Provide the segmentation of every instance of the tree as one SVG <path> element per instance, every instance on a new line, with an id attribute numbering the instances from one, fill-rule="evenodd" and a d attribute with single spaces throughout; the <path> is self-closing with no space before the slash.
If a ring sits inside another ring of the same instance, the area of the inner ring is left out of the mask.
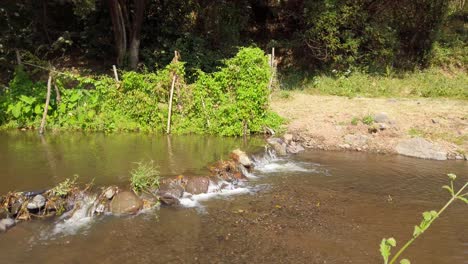
<path id="1" fill-rule="evenodd" d="M 146 0 L 108 0 L 109 9 L 112 22 L 112 26 L 114 34 L 115 45 L 117 54 L 117 64 L 120 65 L 124 64 L 127 55 L 130 68 L 136 70 L 139 59 L 139 54 L 141 29 L 144 18 L 144 12 L 146 4 Z"/>

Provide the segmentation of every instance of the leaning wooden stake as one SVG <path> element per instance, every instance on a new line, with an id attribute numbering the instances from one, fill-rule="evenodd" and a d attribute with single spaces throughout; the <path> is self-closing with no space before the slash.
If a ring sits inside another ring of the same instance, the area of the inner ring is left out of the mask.
<path id="1" fill-rule="evenodd" d="M 116 66 L 114 65 L 113 64 L 113 68 L 114 76 L 116 81 L 119 82 L 119 80 Z"/>
<path id="2" fill-rule="evenodd" d="M 46 122 L 47 113 L 50 100 L 51 91 L 52 79 L 52 74 L 50 71 L 47 84 L 47 90 L 46 103 L 45 103 L 43 115 L 39 131 L 40 134 L 43 134 Z"/>
<path id="3" fill-rule="evenodd" d="M 168 115 L 167 130 L 167 134 L 170 134 L 171 128 L 171 118 L 172 106 L 173 96 L 175 84 L 177 77 L 177 76 L 178 75 L 174 74 L 171 87 L 170 93 L 169 108 Z"/>
<path id="4" fill-rule="evenodd" d="M 270 91 L 270 96 L 269 98 L 271 102 L 271 96 L 272 88 L 276 72 L 275 55 L 275 48 L 272 48 L 272 53 L 270 58 L 271 58 L 270 64 L 271 70 L 271 74 L 268 86 L 268 90 Z"/>
<path id="5" fill-rule="evenodd" d="M 21 57 L 18 49 L 15 50 L 15 51 L 17 62 L 18 65 L 22 65 Z"/>

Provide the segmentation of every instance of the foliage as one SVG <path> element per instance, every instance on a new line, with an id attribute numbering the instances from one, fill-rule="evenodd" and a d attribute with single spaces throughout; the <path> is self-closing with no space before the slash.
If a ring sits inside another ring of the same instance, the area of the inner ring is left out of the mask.
<path id="1" fill-rule="evenodd" d="M 374 119 L 371 115 L 367 115 L 363 117 L 362 120 L 363 124 L 371 126 L 369 125 L 372 125 L 374 123 Z"/>
<path id="2" fill-rule="evenodd" d="M 29 77 L 22 67 L 17 67 L 13 78 L 9 84 L 9 88 L 5 91 L 3 95 L 0 93 L 1 98 L 0 101 L 0 125 L 9 120 L 15 120 L 18 127 L 25 127 L 33 125 L 39 119 L 43 109 L 43 103 L 40 102 L 39 98 L 45 98 L 45 93 L 41 90 L 42 82 L 34 83 Z"/>
<path id="3" fill-rule="evenodd" d="M 392 247 L 396 247 L 396 240 L 393 238 L 385 238 L 381 241 L 380 248 L 380 252 L 384 260 L 384 264 L 392 264 L 399 259 L 400 255 L 421 235 L 427 230 L 430 226 L 445 210 L 450 204 L 456 200 L 460 200 L 468 205 L 468 193 L 462 194 L 463 190 L 468 186 L 468 181 L 457 191 L 455 191 L 454 186 L 454 182 L 456 178 L 455 174 L 450 173 L 448 176 L 450 181 L 450 185 L 444 185 L 442 188 L 446 189 L 451 195 L 451 199 L 438 211 L 433 210 L 424 212 L 423 214 L 423 218 L 420 224 L 414 227 L 413 236 L 389 261 L 390 256 Z M 407 259 L 400 260 L 400 264 L 408 264 L 411 262 Z"/>
<path id="4" fill-rule="evenodd" d="M 76 180 L 78 179 L 78 175 L 75 175 L 72 179 L 68 178 L 64 181 L 60 183 L 56 186 L 50 190 L 51 194 L 55 196 L 59 196 L 63 197 L 68 195 L 73 189 L 76 185 Z"/>
<path id="5" fill-rule="evenodd" d="M 225 66 L 219 69 L 219 71 L 209 74 L 199 72 L 199 79 L 194 83 L 193 100 L 190 106 L 190 112 L 187 119 L 182 122 L 190 122 L 192 127 L 188 124 L 184 126 L 188 130 L 193 132 L 206 131 L 210 133 L 230 136 L 237 135 L 242 135 L 262 132 L 265 126 L 272 126 L 277 129 L 278 117 L 268 111 L 268 103 L 270 91 L 268 89 L 268 84 L 271 72 L 267 60 L 267 58 L 261 50 L 257 48 L 241 48 L 234 58 L 225 61 Z"/>
<path id="6" fill-rule="evenodd" d="M 197 81 L 190 85 L 185 82 L 185 62 L 175 61 L 164 68 L 155 72 L 145 71 L 141 73 L 130 71 L 123 71 L 120 75 L 121 80 L 118 84 L 108 76 L 81 76 L 69 73 L 54 76 L 54 84 L 60 92 L 61 100 L 52 97 L 47 117 L 48 125 L 56 129 L 98 131 L 134 131 L 163 132 L 167 123 L 169 94 L 173 78 L 177 75 L 173 103 L 173 133 L 206 133 L 232 136 L 262 132 L 265 126 L 277 129 L 281 123 L 282 119 L 268 110 L 270 92 L 268 86 L 270 75 L 270 68 L 263 52 L 257 48 L 241 48 L 235 57 L 225 61 L 225 66 L 213 73 L 205 73 L 200 70 Z M 41 82 L 34 83 L 22 69 L 18 69 L 6 94 L 0 97 L 1 107 L 6 110 L 1 119 L 6 125 L 14 121 L 17 127 L 38 127 L 45 99 L 45 84 Z"/>
<path id="7" fill-rule="evenodd" d="M 468 77 L 465 72 L 461 71 L 446 72 L 440 69 L 433 68 L 423 71 L 419 71 L 399 75 L 385 76 L 375 75 L 359 72 L 351 73 L 347 76 L 338 76 L 322 75 L 309 80 L 301 86 L 309 92 L 313 93 L 334 95 L 352 97 L 360 96 L 373 97 L 446 97 L 453 98 L 468 99 L 468 91 L 464 84 L 468 82 Z"/>
<path id="8" fill-rule="evenodd" d="M 136 163 L 137 167 L 131 171 L 131 188 L 137 193 L 144 191 L 148 191 L 159 188 L 159 172 L 153 161 L 149 162 L 140 162 Z"/>

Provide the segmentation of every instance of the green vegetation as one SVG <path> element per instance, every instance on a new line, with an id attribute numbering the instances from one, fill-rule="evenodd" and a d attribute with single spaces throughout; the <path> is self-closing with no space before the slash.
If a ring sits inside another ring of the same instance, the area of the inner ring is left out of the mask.
<path id="1" fill-rule="evenodd" d="M 463 135 L 465 134 L 459 135 L 456 131 L 444 132 L 439 132 L 431 130 L 430 131 L 426 131 L 419 128 L 413 127 L 408 130 L 408 134 L 413 137 L 422 137 L 435 140 L 442 140 L 453 143 L 457 145 L 462 145 L 466 142 L 468 141 L 468 135 Z"/>
<path id="2" fill-rule="evenodd" d="M 360 96 L 369 97 L 444 97 L 464 99 L 468 99 L 468 89 L 465 87 L 468 82 L 468 75 L 463 71 L 443 72 L 442 70 L 433 68 L 425 71 L 418 71 L 411 73 L 405 73 L 400 76 L 387 76 L 373 75 L 366 73 L 352 73 L 338 77 L 332 76 L 321 76 L 313 78 L 311 81 L 307 81 L 300 86 L 311 94 L 322 94 L 352 97 Z"/>
<path id="3" fill-rule="evenodd" d="M 140 193 L 146 191 L 150 191 L 150 190 L 159 188 L 159 181 L 160 179 L 159 172 L 153 161 L 148 162 L 140 162 L 136 163 L 137 167 L 131 171 L 131 187 L 135 193 Z"/>
<path id="4" fill-rule="evenodd" d="M 286 90 L 301 88 L 313 93 L 344 96 L 395 97 L 433 97 L 468 98 L 466 66 L 467 58 L 466 1 L 452 0 L 410 0 L 383 2 L 369 0 L 271 1 L 244 0 L 231 2 L 215 1 L 144 1 L 140 0 L 122 1 L 15 1 L 7 0 L 0 9 L 0 42 L 0 127 L 5 128 L 38 128 L 44 106 L 46 70 L 52 65 L 66 74 L 55 74 L 54 79 L 62 99 L 52 98 L 47 120 L 47 128 L 92 131 L 136 131 L 163 132 L 167 122 L 169 94 L 173 73 L 177 75 L 172 123 L 174 133 L 206 133 L 222 135 L 242 135 L 262 132 L 265 127 L 278 128 L 282 120 L 268 109 L 270 77 L 273 84 Z M 272 78 L 268 60 L 261 50 L 269 51 L 275 47 L 275 76 L 280 76 L 279 82 Z M 109 75 L 113 64 L 118 65 L 120 82 L 116 83 Z M 173 51 L 179 51 L 182 57 L 173 61 Z M 290 95 L 283 91 L 279 97 L 287 99 Z M 260 48 L 239 48 L 243 46 Z"/>
<path id="5" fill-rule="evenodd" d="M 50 190 L 50 192 L 53 196 L 64 197 L 68 195 L 76 186 L 76 180 L 78 179 L 78 175 L 75 175 L 72 179 L 68 178 Z"/>
<path id="6" fill-rule="evenodd" d="M 351 125 L 355 126 L 359 124 L 359 122 L 361 122 L 366 125 L 370 126 L 375 123 L 373 116 L 369 115 L 367 115 L 361 118 L 357 117 L 353 117 L 350 123 L 351 123 Z"/>
<path id="7" fill-rule="evenodd" d="M 414 241 L 426 231 L 431 225 L 445 210 L 450 205 L 456 200 L 460 200 L 467 204 L 468 204 L 468 193 L 462 193 L 465 188 L 468 187 L 468 181 L 457 191 L 455 191 L 454 186 L 454 182 L 456 178 L 456 174 L 448 174 L 450 181 L 450 185 L 444 185 L 443 188 L 447 190 L 451 195 L 451 199 L 438 211 L 433 210 L 431 211 L 427 211 L 423 213 L 423 219 L 420 224 L 414 227 L 413 237 L 399 249 L 399 251 L 390 259 L 392 247 L 396 247 L 396 240 L 393 238 L 385 238 L 381 241 L 380 248 L 380 252 L 384 260 L 384 264 L 391 264 L 395 263 L 399 259 L 401 255 Z M 410 261 L 407 259 L 401 259 L 399 264 L 410 264 Z"/>
<path id="8" fill-rule="evenodd" d="M 173 132 L 178 134 L 189 133 L 207 133 L 232 136 L 262 132 L 265 126 L 277 129 L 282 122 L 281 118 L 268 110 L 270 92 L 268 86 L 271 71 L 264 53 L 259 48 L 241 48 L 235 57 L 225 61 L 224 66 L 214 73 L 205 73 L 199 70 L 197 80 L 189 85 L 185 81 L 185 70 L 183 62 L 175 62 L 156 72 L 148 72 L 138 73 L 130 71 L 121 73 L 121 82 L 117 83 L 109 76 L 82 76 L 70 74 L 57 74 L 55 83 L 61 95 L 61 100 L 52 98 L 47 117 L 48 127 L 56 129 L 93 131 L 136 131 L 163 132 L 167 122 L 169 94 L 173 73 L 178 75 L 173 103 Z M 19 67 L 6 92 L 0 96 L 0 124 L 5 128 L 19 127 L 24 128 L 34 128 L 39 126 L 45 99 L 45 82 L 33 82 L 23 69 Z"/>
<path id="9" fill-rule="evenodd" d="M 374 123 L 374 119 L 371 115 L 367 115 L 363 117 L 362 120 L 363 124 L 370 126 L 371 125 Z"/>

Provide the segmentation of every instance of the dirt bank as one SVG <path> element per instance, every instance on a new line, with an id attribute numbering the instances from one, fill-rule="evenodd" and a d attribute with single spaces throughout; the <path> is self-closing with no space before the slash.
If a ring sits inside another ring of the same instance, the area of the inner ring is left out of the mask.
<path id="1" fill-rule="evenodd" d="M 468 159 L 468 102 L 463 100 L 419 98 L 415 99 L 395 98 L 351 98 L 332 96 L 323 96 L 311 95 L 301 92 L 279 93 L 273 97 L 272 109 L 288 120 L 286 131 L 295 135 L 302 141 L 305 147 L 317 149 L 334 150 L 366 151 L 380 153 L 405 153 L 401 148 L 401 144 L 406 144 L 406 147 L 413 148 L 411 144 L 422 144 L 418 141 L 411 143 L 411 139 L 421 139 L 429 148 L 445 155 L 447 159 Z"/>

